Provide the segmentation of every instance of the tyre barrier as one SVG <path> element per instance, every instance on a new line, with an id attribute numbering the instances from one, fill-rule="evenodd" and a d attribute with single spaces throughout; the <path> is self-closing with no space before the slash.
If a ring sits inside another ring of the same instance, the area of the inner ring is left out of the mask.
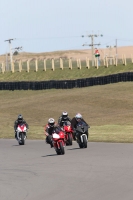
<path id="1" fill-rule="evenodd" d="M 125 73 L 121 73 L 110 75 L 98 77 L 94 77 L 81 79 L 73 80 L 60 80 L 40 81 L 32 81 L 6 82 L 0 82 L 0 90 L 12 90 L 10 91 L 19 90 L 36 90 L 55 89 L 66 89 L 79 88 L 93 86 L 98 85 L 102 85 L 114 83 L 130 81 L 133 81 L 133 72 L 127 72 Z"/>

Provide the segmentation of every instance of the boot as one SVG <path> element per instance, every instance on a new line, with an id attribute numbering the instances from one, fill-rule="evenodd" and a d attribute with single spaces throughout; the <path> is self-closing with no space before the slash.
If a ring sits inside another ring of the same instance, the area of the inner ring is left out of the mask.
<path id="1" fill-rule="evenodd" d="M 51 143 L 50 145 L 52 149 L 53 145 L 53 144 Z"/>
<path id="2" fill-rule="evenodd" d="M 73 132 L 73 140 L 76 141 L 76 132 Z"/>
<path id="3" fill-rule="evenodd" d="M 15 134 L 15 139 L 18 140 L 16 131 Z"/>

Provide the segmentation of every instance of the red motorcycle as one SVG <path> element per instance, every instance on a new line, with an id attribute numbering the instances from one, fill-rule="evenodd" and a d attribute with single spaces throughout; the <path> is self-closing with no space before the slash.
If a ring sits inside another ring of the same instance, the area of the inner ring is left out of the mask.
<path id="1" fill-rule="evenodd" d="M 65 134 L 64 133 L 61 129 L 52 134 L 52 140 L 53 146 L 57 154 L 58 155 L 60 155 L 63 154 L 61 155 L 65 154 L 65 149 L 64 148 L 66 144 L 65 143 Z"/>
<path id="2" fill-rule="evenodd" d="M 66 146 L 67 145 L 72 145 L 73 135 L 72 136 L 73 131 L 71 127 L 71 124 L 68 120 L 66 123 L 65 121 L 63 125 L 63 129 L 65 133 Z"/>
<path id="3" fill-rule="evenodd" d="M 26 125 L 22 123 L 23 124 L 19 124 L 16 130 L 17 134 L 17 138 L 19 145 L 24 145 L 25 143 L 27 130 Z"/>

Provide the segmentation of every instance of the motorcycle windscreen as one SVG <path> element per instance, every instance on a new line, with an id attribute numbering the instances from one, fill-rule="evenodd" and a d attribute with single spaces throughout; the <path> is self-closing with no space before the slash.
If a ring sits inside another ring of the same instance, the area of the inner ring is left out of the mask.
<path id="1" fill-rule="evenodd" d="M 88 131 L 88 126 L 86 125 L 84 126 L 77 126 L 76 131 L 82 133 L 84 133 Z"/>

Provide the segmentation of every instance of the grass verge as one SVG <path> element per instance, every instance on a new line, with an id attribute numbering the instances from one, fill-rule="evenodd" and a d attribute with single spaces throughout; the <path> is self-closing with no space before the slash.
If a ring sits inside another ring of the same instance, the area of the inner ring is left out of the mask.
<path id="1" fill-rule="evenodd" d="M 46 70 L 48 71 L 38 70 L 36 73 L 32 68 L 29 73 L 23 70 L 24 71 L 20 72 L 16 71 L 15 73 L 9 72 L 5 72 L 4 74 L 0 73 L 0 79 L 1 83 L 3 81 L 37 81 L 56 80 L 71 80 L 84 78 L 93 77 L 103 76 L 113 74 L 126 72 L 133 71 L 133 64 L 129 64 L 126 66 L 121 65 L 115 66 L 110 66 L 107 68 L 103 66 L 100 66 L 98 69 L 94 67 L 90 67 L 90 69 L 88 69 L 84 66 L 81 70 L 76 67 L 76 66 L 71 70 L 67 68 L 62 69 L 64 70 L 59 69 L 59 67 L 53 71 L 50 69 Z"/>
<path id="2" fill-rule="evenodd" d="M 0 126 L 0 138 L 14 138 L 14 133 L 13 126 L 14 122 L 19 114 L 22 114 L 28 123 L 30 128 L 28 135 L 28 139 L 44 139 L 44 125 L 47 124 L 47 120 L 52 116 L 57 122 L 59 117 L 64 110 L 66 110 L 71 118 L 78 112 L 80 112 L 91 127 L 89 130 L 89 141 L 110 142 L 133 142 L 133 127 L 132 123 L 133 115 L 133 105 L 132 101 L 133 97 L 133 91 L 132 93 L 133 83 L 131 82 L 124 82 L 122 83 L 110 84 L 106 85 L 89 87 L 83 88 L 79 88 L 59 90 L 53 89 L 49 90 L 33 91 L 0 91 L 0 117 L 1 121 Z"/>

